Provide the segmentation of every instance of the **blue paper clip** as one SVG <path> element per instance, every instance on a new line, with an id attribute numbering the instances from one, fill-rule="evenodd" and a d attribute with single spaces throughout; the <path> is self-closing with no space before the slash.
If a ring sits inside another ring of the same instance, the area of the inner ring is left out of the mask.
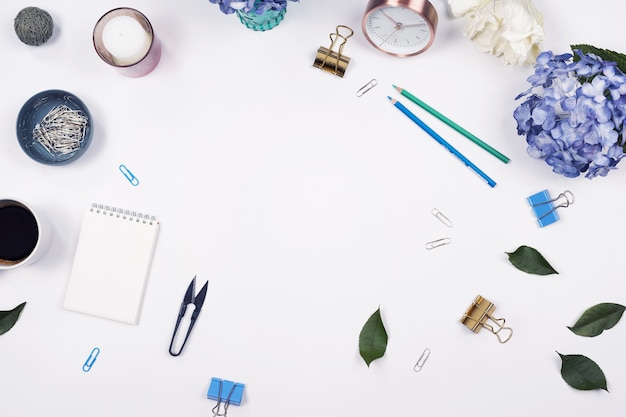
<path id="1" fill-rule="evenodd" d="M 84 372 L 88 372 L 89 371 L 96 360 L 101 350 L 97 347 L 95 347 L 91 352 L 89 356 L 85 362 L 82 368 Z"/>
<path id="2" fill-rule="evenodd" d="M 209 389 L 207 393 L 207 398 L 218 401 L 216 405 L 212 410 L 214 416 L 226 416 L 229 405 L 232 404 L 239 406 L 241 403 L 244 391 L 245 384 L 234 382 L 213 377 L 211 381 Z M 220 413 L 220 408 L 223 401 L 224 403 L 224 409 L 222 413 Z"/>
<path id="3" fill-rule="evenodd" d="M 544 227 L 550 224 L 554 223 L 560 219 L 557 210 L 559 208 L 565 208 L 574 203 L 574 194 L 567 190 L 559 194 L 556 198 L 552 199 L 548 191 L 544 190 L 528 197 L 527 200 L 532 209 L 540 227 Z M 563 202 L 558 203 L 559 199 Z"/>
<path id="4" fill-rule="evenodd" d="M 133 186 L 137 186 L 139 184 L 139 180 L 133 174 L 126 166 L 122 164 L 119 167 L 120 170 L 128 180 Z"/>

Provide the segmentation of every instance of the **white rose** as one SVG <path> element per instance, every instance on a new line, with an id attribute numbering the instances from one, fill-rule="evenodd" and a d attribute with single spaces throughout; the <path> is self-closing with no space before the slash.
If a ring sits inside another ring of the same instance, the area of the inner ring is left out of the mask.
<path id="1" fill-rule="evenodd" d="M 470 11 L 478 8 L 483 6 L 491 0 L 448 0 L 451 12 L 454 16 L 459 17 L 464 15 Z"/>
<path id="2" fill-rule="evenodd" d="M 508 65 L 529 65 L 534 63 L 540 51 L 540 44 L 544 41 L 543 17 L 530 0 L 492 0 L 479 7 L 470 10 L 463 15 L 467 20 L 465 35 L 473 41 L 481 51 L 498 56 L 502 56 Z M 462 1 L 460 0 L 448 0 L 452 1 Z M 462 0 L 468 2 L 471 0 Z"/>

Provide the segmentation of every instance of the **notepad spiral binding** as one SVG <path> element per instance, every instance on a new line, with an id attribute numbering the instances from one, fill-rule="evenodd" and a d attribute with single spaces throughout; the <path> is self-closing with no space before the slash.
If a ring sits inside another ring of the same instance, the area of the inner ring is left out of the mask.
<path id="1" fill-rule="evenodd" d="M 151 225 L 157 222 L 156 217 L 148 214 L 144 214 L 137 212 L 105 205 L 96 203 L 92 203 L 90 211 L 128 220 Z"/>

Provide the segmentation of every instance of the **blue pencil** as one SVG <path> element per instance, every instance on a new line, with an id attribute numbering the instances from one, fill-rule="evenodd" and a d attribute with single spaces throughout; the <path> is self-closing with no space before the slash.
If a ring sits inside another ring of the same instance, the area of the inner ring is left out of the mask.
<path id="1" fill-rule="evenodd" d="M 434 139 L 459 159 L 467 166 L 483 178 L 490 187 L 495 187 L 496 183 L 487 175 L 445 140 L 409 110 L 405 106 L 395 99 L 388 97 L 392 104 L 419 126 Z"/>

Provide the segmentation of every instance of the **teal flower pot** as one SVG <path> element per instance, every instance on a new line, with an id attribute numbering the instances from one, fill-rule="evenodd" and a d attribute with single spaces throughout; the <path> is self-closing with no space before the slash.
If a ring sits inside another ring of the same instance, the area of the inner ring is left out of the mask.
<path id="1" fill-rule="evenodd" d="M 270 30 L 278 25 L 284 18 L 286 12 L 286 8 L 280 11 L 274 10 L 269 10 L 260 15 L 256 14 L 254 11 L 245 13 L 237 9 L 236 13 L 242 23 L 249 28 L 256 31 L 265 31 Z"/>

